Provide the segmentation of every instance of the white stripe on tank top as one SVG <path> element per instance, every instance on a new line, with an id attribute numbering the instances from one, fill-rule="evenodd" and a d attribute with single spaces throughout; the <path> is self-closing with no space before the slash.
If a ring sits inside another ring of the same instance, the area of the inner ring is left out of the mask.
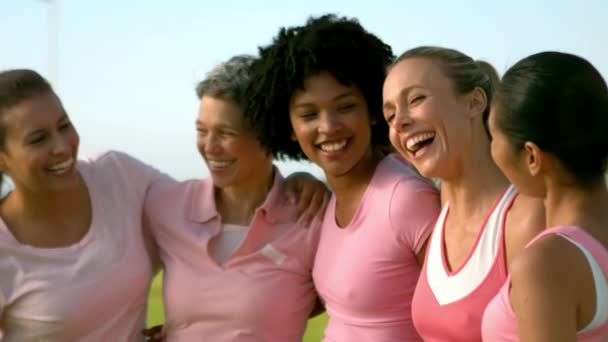
<path id="1" fill-rule="evenodd" d="M 586 327 L 579 331 L 580 334 L 594 329 L 605 323 L 608 319 L 608 282 L 600 265 L 589 251 L 589 250 L 576 241 L 565 235 L 559 234 L 562 237 L 569 241 L 577 247 L 579 248 L 586 258 L 590 266 L 594 280 L 594 285 L 596 293 L 596 312 L 591 322 Z"/>
<path id="2" fill-rule="evenodd" d="M 427 277 L 429 286 L 441 306 L 458 301 L 473 292 L 484 280 L 492 268 L 499 250 L 501 241 L 503 220 L 512 199 L 517 194 L 515 189 L 511 184 L 505 192 L 489 216 L 474 251 L 461 269 L 455 274 L 448 274 L 443 264 L 442 251 L 445 222 L 450 204 L 446 203 L 436 223 L 430 244 L 427 259 Z"/>

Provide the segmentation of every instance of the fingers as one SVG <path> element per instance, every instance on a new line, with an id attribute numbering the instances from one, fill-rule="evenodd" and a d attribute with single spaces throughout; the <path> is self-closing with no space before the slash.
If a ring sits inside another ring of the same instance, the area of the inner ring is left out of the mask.
<path id="1" fill-rule="evenodd" d="M 323 197 L 323 193 L 313 192 L 311 200 L 306 204 L 308 204 L 304 210 L 302 214 L 300 219 L 302 220 L 304 227 L 309 227 L 312 221 L 318 212 L 318 208 L 322 205 Z"/>
<path id="2" fill-rule="evenodd" d="M 327 191 L 328 190 L 324 187 L 324 192 L 316 192 L 308 207 L 303 215 L 302 220 L 304 227 L 310 227 L 316 218 L 322 217 L 331 197 L 331 193 Z"/>
<path id="3" fill-rule="evenodd" d="M 143 330 L 142 333 L 146 339 L 144 339 L 148 342 L 161 342 L 165 340 L 162 332 L 163 326 L 159 325 L 160 326 L 156 326 L 146 329 Z"/>
<path id="4" fill-rule="evenodd" d="M 307 174 L 297 172 L 292 174 L 285 179 L 284 186 L 284 192 L 290 205 L 296 205 L 297 201 L 302 188 L 305 187 L 306 182 L 304 179 L 308 178 Z"/>
<path id="5" fill-rule="evenodd" d="M 299 220 L 301 218 L 310 206 L 316 195 L 317 195 L 318 189 L 315 184 L 311 183 L 303 183 L 298 195 L 296 196 L 296 200 L 294 204 L 296 205 L 296 216 Z"/>
<path id="6" fill-rule="evenodd" d="M 297 219 L 306 227 L 310 225 L 316 215 L 320 212 L 324 211 L 330 197 L 326 185 L 307 173 L 295 173 L 286 178 L 284 191 L 290 204 L 295 206 L 295 214 Z"/>
<path id="7" fill-rule="evenodd" d="M 289 205 L 295 205 L 298 197 L 297 192 L 289 191 L 285 193 L 287 194 L 286 195 L 287 199 Z"/>
<path id="8" fill-rule="evenodd" d="M 323 197 L 323 201 L 321 206 L 319 209 L 319 214 L 322 216 L 327 208 L 329 201 L 331 198 L 332 193 L 328 191 L 327 190 Z"/>

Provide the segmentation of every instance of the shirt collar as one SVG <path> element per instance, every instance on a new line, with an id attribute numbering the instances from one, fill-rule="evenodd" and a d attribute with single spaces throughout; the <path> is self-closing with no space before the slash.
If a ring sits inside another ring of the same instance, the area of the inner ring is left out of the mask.
<path id="1" fill-rule="evenodd" d="M 272 186 L 263 203 L 256 211 L 255 215 L 263 215 L 267 222 L 271 224 L 291 222 L 295 222 L 295 206 L 288 203 L 284 188 L 284 179 L 279 170 L 274 166 L 274 177 Z M 215 203 L 214 194 L 214 187 L 211 177 L 209 177 L 195 182 L 189 196 L 190 207 L 188 211 L 188 217 L 191 221 L 200 222 L 207 222 L 219 216 Z"/>

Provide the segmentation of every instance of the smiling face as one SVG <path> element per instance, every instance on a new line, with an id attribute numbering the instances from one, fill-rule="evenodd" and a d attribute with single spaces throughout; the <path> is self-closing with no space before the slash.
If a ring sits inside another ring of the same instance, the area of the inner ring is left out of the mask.
<path id="1" fill-rule="evenodd" d="M 252 132 L 248 130 L 244 122 L 242 113 L 238 106 L 229 101 L 209 96 L 203 96 L 201 100 L 198 118 L 196 122 L 197 136 L 197 146 L 200 153 L 207 165 L 215 186 L 221 188 L 242 185 L 249 182 L 255 182 L 261 179 L 266 179 L 272 167 L 271 157 L 262 147 Z"/>
<path id="2" fill-rule="evenodd" d="M 402 60 L 391 69 L 385 81 L 383 89 L 383 111 L 390 128 L 389 136 L 394 147 L 426 177 L 446 178 L 458 169 L 472 130 L 469 96 L 456 94 L 453 84 L 434 61 L 428 58 L 419 58 L 413 57 Z"/>
<path id="3" fill-rule="evenodd" d="M 344 176 L 358 166 L 362 166 L 360 162 L 367 156 L 371 156 L 371 125 L 367 102 L 359 89 L 355 86 L 347 86 L 340 83 L 329 73 L 323 72 L 305 79 L 304 89 L 296 91 L 291 98 L 289 110 L 290 119 L 293 130 L 293 136 L 298 142 L 302 150 L 308 159 L 320 166 L 324 171 L 328 179 Z"/>
<path id="4" fill-rule="evenodd" d="M 80 138 L 72 125 L 59 100 L 54 93 L 45 93 L 23 101 L 4 112 L 1 120 L 5 133 L 5 140 L 0 155 L 0 166 L 2 170 L 10 175 L 17 189 L 26 189 L 31 192 L 41 190 L 54 191 L 78 184 L 79 178 L 75 167 Z"/>

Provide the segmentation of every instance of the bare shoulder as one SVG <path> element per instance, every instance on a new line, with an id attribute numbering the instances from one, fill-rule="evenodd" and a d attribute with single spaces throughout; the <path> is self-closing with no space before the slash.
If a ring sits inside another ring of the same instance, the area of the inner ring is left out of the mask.
<path id="1" fill-rule="evenodd" d="M 507 268 L 510 269 L 511 261 L 524 249 L 528 242 L 545 229 L 545 210 L 543 201 L 541 199 L 519 194 L 514 201 L 507 215 L 505 225 L 505 241 L 507 264 Z"/>
<path id="2" fill-rule="evenodd" d="M 536 298 L 552 293 L 575 293 L 578 273 L 585 261 L 583 256 L 574 245 L 556 234 L 551 234 L 542 238 L 523 250 L 520 254 L 515 257 L 511 265 L 512 294 L 518 294 L 524 296 L 535 294 Z"/>
<path id="3" fill-rule="evenodd" d="M 526 248 L 513 260 L 511 273 L 514 278 L 520 275 L 529 276 L 532 274 L 558 275 L 563 272 L 571 272 L 567 269 L 577 264 L 577 260 L 583 258 L 579 261 L 584 261 L 584 258 L 576 246 L 562 237 L 556 234 L 552 234 L 544 236 Z"/>
<path id="4" fill-rule="evenodd" d="M 585 293 L 583 285 L 590 282 L 590 270 L 586 269 L 584 256 L 575 245 L 558 235 L 552 234 L 541 238 L 526 248 L 518 255 L 514 259 L 511 266 L 511 282 L 510 301 L 517 318 L 521 340 L 532 341 L 574 341 L 576 337 L 576 331 L 581 327 L 586 325 L 588 321 L 579 317 L 582 300 L 581 294 Z"/>
<path id="5" fill-rule="evenodd" d="M 531 245 L 514 258 L 510 270 L 513 287 L 513 292 L 526 293 L 558 293 L 568 294 L 576 293 L 577 284 L 580 279 L 581 274 L 585 269 L 586 260 L 578 248 L 570 242 L 560 236 L 553 234 L 542 238 Z"/>

